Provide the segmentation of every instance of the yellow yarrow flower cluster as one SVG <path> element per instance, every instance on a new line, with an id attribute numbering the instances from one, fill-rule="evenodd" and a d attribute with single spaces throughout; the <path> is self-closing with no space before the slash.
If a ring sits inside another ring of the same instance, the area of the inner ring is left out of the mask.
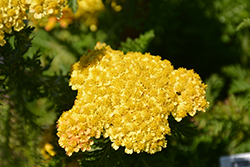
<path id="1" fill-rule="evenodd" d="M 82 22 L 87 26 L 88 26 L 90 30 L 94 32 L 98 29 L 97 24 L 98 26 L 98 16 L 101 11 L 105 10 L 105 5 L 102 0 L 77 0 L 78 8 L 76 13 L 73 13 L 73 12 L 69 6 L 64 7 L 62 12 L 63 14 L 61 18 L 59 19 L 53 16 L 47 17 L 41 20 L 41 19 L 38 20 L 33 17 L 30 21 L 31 21 L 30 24 L 39 27 L 44 27 L 46 31 L 49 31 L 53 29 L 59 21 L 59 23 L 60 27 L 65 28 L 74 21 Z M 122 3 L 121 1 L 117 2 L 117 0 L 109 0 L 104 3 L 108 4 L 112 7 L 114 11 L 118 12 L 122 10 L 122 6 L 117 3 Z"/>
<path id="2" fill-rule="evenodd" d="M 97 16 L 100 11 L 104 10 L 104 5 L 102 1 L 103 0 L 78 0 L 78 7 L 79 7 L 77 11 L 74 16 L 76 18 L 74 19 L 83 20 L 86 25 L 89 26 L 90 30 L 92 31 L 96 31 L 97 29 L 97 23 L 98 21 Z"/>
<path id="3" fill-rule="evenodd" d="M 198 74 L 194 73 L 193 70 L 187 70 L 183 68 L 175 70 L 168 60 L 161 60 L 161 56 L 153 56 L 148 53 L 144 54 L 137 52 L 130 52 L 124 55 L 122 51 L 117 50 L 113 50 L 108 46 L 98 43 L 93 51 L 81 57 L 79 62 L 75 63 L 72 67 L 72 71 L 70 83 L 72 89 L 78 91 L 77 98 L 72 109 L 63 113 L 58 122 L 58 133 L 60 146 L 64 148 L 69 156 L 74 152 L 87 150 L 91 149 L 91 145 L 93 144 L 92 137 L 99 138 L 101 134 L 105 137 L 109 137 L 112 143 L 112 148 L 117 149 L 121 146 L 125 146 L 125 152 L 129 154 L 144 152 L 152 154 L 159 151 L 168 145 L 164 135 L 171 135 L 168 118 L 171 113 L 178 122 L 188 114 L 192 116 L 199 110 L 204 112 L 208 104 L 205 97 L 205 93 L 206 85 L 203 84 Z"/>
<path id="4" fill-rule="evenodd" d="M 104 10 L 104 5 L 102 1 L 103 0 L 77 0 L 78 6 L 77 12 L 74 14 L 69 6 L 64 7 L 62 12 L 63 14 L 62 18 L 58 19 L 57 19 L 53 16 L 52 16 L 48 18 L 44 18 L 45 21 L 47 21 L 47 24 L 42 25 L 42 24 L 39 26 L 44 27 L 45 27 L 45 30 L 49 31 L 55 27 L 57 22 L 59 22 L 61 27 L 63 28 L 67 28 L 69 24 L 70 24 L 75 20 L 79 21 L 83 21 L 90 29 L 92 31 L 96 31 L 97 29 L 97 23 L 98 21 L 97 16 L 100 11 Z M 33 23 L 35 23 L 35 21 L 33 18 Z"/>
<path id="5" fill-rule="evenodd" d="M 24 0 L 20 1 L 21 0 L 1 0 L 0 3 L 0 45 L 3 46 L 6 42 L 4 39 L 4 33 L 11 33 L 13 26 L 15 31 L 19 31 L 25 26 L 23 22 L 24 19 L 27 19 L 26 8 L 26 4 Z"/>
<path id="6" fill-rule="evenodd" d="M 66 5 L 65 4 L 65 0 L 33 0 L 30 5 L 29 10 L 30 13 L 34 13 L 34 18 L 38 19 L 42 19 L 40 18 L 50 15 L 54 15 L 59 18 L 60 17 L 61 17 L 62 6 Z"/>
<path id="7" fill-rule="evenodd" d="M 0 3 L 0 45 L 3 46 L 6 42 L 4 38 L 4 33 L 11 33 L 14 27 L 14 31 L 19 31 L 23 29 L 25 25 L 23 21 L 28 19 L 27 10 L 31 13 L 33 13 L 35 18 L 39 18 L 43 17 L 47 15 L 53 15 L 60 16 L 61 10 L 65 2 L 65 0 L 1 0 Z"/>

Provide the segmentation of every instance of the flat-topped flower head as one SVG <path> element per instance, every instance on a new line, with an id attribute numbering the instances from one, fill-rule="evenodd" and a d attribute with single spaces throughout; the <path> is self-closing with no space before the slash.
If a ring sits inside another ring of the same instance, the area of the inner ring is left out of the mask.
<path id="1" fill-rule="evenodd" d="M 77 127 L 81 121 L 86 126 L 79 128 L 84 131 L 95 127 L 105 137 L 109 137 L 112 142 L 112 148 L 117 149 L 121 146 L 125 147 L 125 152 L 129 154 L 142 152 L 153 153 L 160 151 L 167 146 L 166 135 L 171 135 L 171 131 L 168 122 L 168 118 L 171 113 L 178 122 L 188 114 L 192 116 L 197 112 L 195 110 L 204 111 L 208 104 L 205 97 L 205 91 L 206 87 L 202 82 L 198 74 L 195 74 L 192 70 L 188 70 L 181 68 L 176 71 L 168 60 L 161 60 L 161 56 L 153 56 L 148 53 L 144 54 L 137 52 L 129 52 L 124 55 L 122 51 L 112 49 L 104 44 L 98 43 L 93 51 L 89 51 L 87 54 L 82 56 L 79 61 L 72 66 L 72 70 L 70 82 L 72 89 L 78 91 L 76 103 L 70 111 L 64 113 L 59 120 L 58 128 L 60 138 L 66 135 L 71 127 Z M 74 118 L 71 116 L 76 114 L 75 108 L 81 108 L 81 112 L 77 112 L 77 119 L 84 115 L 84 118 L 92 118 L 87 121 L 82 120 L 77 123 L 71 124 L 67 129 L 67 123 L 64 123 L 64 128 L 62 128 L 61 120 L 67 115 L 67 122 Z M 77 143 L 73 146 L 78 148 Z"/>

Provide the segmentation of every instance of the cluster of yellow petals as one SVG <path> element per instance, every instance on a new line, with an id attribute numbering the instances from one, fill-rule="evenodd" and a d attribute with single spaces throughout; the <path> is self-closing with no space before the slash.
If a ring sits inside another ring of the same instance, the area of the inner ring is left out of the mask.
<path id="1" fill-rule="evenodd" d="M 179 68 L 178 70 L 173 70 L 173 71 L 169 77 L 169 81 L 168 83 L 171 88 L 173 88 L 174 92 L 178 94 L 178 96 L 174 99 L 176 108 L 171 112 L 171 113 L 177 121 L 181 121 L 186 115 L 187 117 L 187 112 L 190 116 L 194 116 L 196 113 L 196 111 L 201 111 L 205 112 L 205 108 L 208 107 L 208 103 L 206 100 L 205 93 L 206 85 L 203 84 L 198 74 L 194 73 L 193 70 L 187 70 L 183 68 Z"/>
<path id="2" fill-rule="evenodd" d="M 33 25 L 40 27 L 45 27 L 43 28 L 47 31 L 50 31 L 55 27 L 58 22 L 59 22 L 60 27 L 65 28 L 66 28 L 72 23 L 74 19 L 74 15 L 71 9 L 67 6 L 63 8 L 62 13 L 62 17 L 59 19 L 54 16 L 50 16 L 49 18 L 44 18 L 44 20 L 41 20 L 37 22 L 37 20 L 33 19 L 31 20 L 31 24 L 35 24 Z"/>
<path id="3" fill-rule="evenodd" d="M 0 3 L 0 45 L 3 46 L 6 42 L 4 38 L 4 33 L 11 33 L 14 27 L 14 31 L 19 31 L 23 29 L 25 25 L 23 21 L 28 19 L 27 11 L 28 11 L 33 14 L 35 18 L 39 18 L 43 17 L 47 15 L 53 15 L 60 16 L 62 8 L 65 2 L 65 0 L 1 0 Z"/>
<path id="4" fill-rule="evenodd" d="M 97 29 L 97 24 L 98 20 L 97 17 L 99 12 L 103 10 L 104 10 L 104 5 L 102 1 L 103 0 L 78 0 L 78 7 L 79 7 L 77 11 L 74 16 L 75 19 L 79 20 L 83 20 L 86 25 L 89 26 L 90 30 L 92 31 L 96 31 Z"/>
<path id="5" fill-rule="evenodd" d="M 70 24 L 75 20 L 82 21 L 89 27 L 91 31 L 96 31 L 97 29 L 97 23 L 98 21 L 97 16 L 100 11 L 104 10 L 104 5 L 102 1 L 103 0 L 77 0 L 78 6 L 77 12 L 74 14 L 69 6 L 65 6 L 62 10 L 63 15 L 62 16 L 60 19 L 57 19 L 57 18 L 53 16 L 47 17 L 44 18 L 44 20 L 40 20 L 40 22 L 36 22 L 36 20 L 35 19 L 31 19 L 33 24 L 35 24 L 41 27 L 45 27 L 45 30 L 48 31 L 52 30 L 56 25 L 57 22 L 60 22 L 59 23 L 62 28 L 67 28 L 69 24 Z"/>
<path id="6" fill-rule="evenodd" d="M 144 152 L 152 154 L 159 151 L 168 145 L 164 135 L 171 135 L 168 118 L 171 113 L 175 119 L 179 121 L 188 114 L 193 116 L 197 110 L 204 111 L 208 104 L 205 97 L 205 91 L 206 87 L 202 82 L 199 75 L 190 70 L 181 68 L 176 71 L 168 60 L 161 60 L 161 56 L 153 56 L 148 53 L 144 54 L 137 52 L 129 52 L 124 55 L 122 51 L 117 50 L 113 50 L 108 46 L 98 43 L 93 51 L 89 51 L 88 54 L 82 56 L 79 61 L 72 66 L 72 71 L 70 83 L 72 89 L 78 91 L 77 98 L 72 109 L 63 113 L 58 122 L 59 145 L 65 149 L 68 155 L 80 149 L 84 151 L 90 149 L 93 142 L 90 137 L 99 138 L 101 133 L 104 137 L 109 137 L 112 143 L 112 148 L 117 149 L 121 146 L 125 146 L 125 152 L 129 154 Z"/>
<path id="7" fill-rule="evenodd" d="M 93 106 L 86 107 L 81 105 L 77 99 L 74 106 L 71 110 L 63 113 L 58 122 L 58 131 L 57 135 L 60 136 L 59 141 L 59 145 L 63 148 L 64 148 L 67 153 L 68 156 L 71 156 L 73 152 L 77 152 L 80 150 L 84 151 L 88 151 L 92 148 L 90 146 L 94 144 L 93 139 L 92 141 L 91 137 L 100 138 L 102 126 L 101 122 L 98 122 L 98 115 L 92 111 L 91 110 Z"/>
<path id="8" fill-rule="evenodd" d="M 0 45 L 3 46 L 6 42 L 4 38 L 4 33 L 11 33 L 13 26 L 15 31 L 19 31 L 25 26 L 23 22 L 24 19 L 27 19 L 26 8 L 26 4 L 24 0 L 1 0 L 0 3 Z"/>
<path id="9" fill-rule="evenodd" d="M 34 14 L 34 18 L 38 19 L 42 19 L 40 18 L 50 15 L 54 15 L 59 18 L 61 15 L 62 8 L 65 4 L 65 0 L 32 0 L 29 8 L 29 12 Z"/>
<path id="10" fill-rule="evenodd" d="M 73 13 L 73 12 L 69 6 L 65 6 L 62 11 L 62 17 L 59 19 L 53 16 L 43 18 L 45 19 L 43 20 L 37 20 L 32 18 L 30 23 L 39 27 L 44 27 L 46 31 L 49 31 L 53 29 L 59 21 L 59 23 L 60 27 L 65 28 L 66 28 L 74 21 L 78 21 L 82 22 L 87 26 L 88 26 L 90 30 L 94 32 L 95 31 L 97 30 L 98 21 L 98 17 L 99 13 L 105 9 L 105 6 L 102 0 L 77 0 L 78 8 L 76 13 Z M 105 2 L 105 3 L 110 4 L 114 11 L 118 12 L 122 10 L 122 6 L 117 3 L 122 3 L 122 1 L 117 2 L 117 0 L 110 0 Z"/>

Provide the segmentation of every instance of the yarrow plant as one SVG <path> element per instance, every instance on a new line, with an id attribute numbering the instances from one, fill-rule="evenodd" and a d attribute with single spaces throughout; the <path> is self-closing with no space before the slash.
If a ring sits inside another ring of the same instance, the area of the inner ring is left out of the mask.
<path id="1" fill-rule="evenodd" d="M 70 85 L 72 89 L 78 91 L 74 106 L 70 110 L 63 113 L 58 121 L 58 127 L 59 145 L 64 148 L 69 157 L 74 152 L 89 150 L 94 143 L 92 138 L 98 139 L 102 134 L 105 138 L 109 137 L 112 143 L 112 147 L 116 150 L 121 146 L 125 146 L 125 153 L 130 154 L 135 153 L 146 152 L 152 154 L 161 150 L 167 146 L 167 141 L 164 135 L 171 135 L 171 130 L 169 126 L 168 118 L 171 114 L 178 122 L 188 115 L 194 116 L 197 111 L 204 111 L 209 104 L 206 99 L 205 94 L 206 85 L 202 81 L 198 74 L 193 71 L 182 68 L 175 70 L 168 60 L 161 60 L 161 56 L 153 56 L 148 53 L 144 54 L 137 52 L 129 52 L 124 55 L 122 51 L 117 50 L 113 50 L 105 44 L 97 43 L 95 49 L 82 56 L 79 61 L 72 66 Z"/>
<path id="2" fill-rule="evenodd" d="M 0 3 L 0 45 L 3 46 L 6 42 L 4 33 L 11 33 L 14 27 L 14 31 L 18 31 L 22 30 L 25 26 L 25 23 L 22 21 L 28 19 L 28 15 L 27 11 L 32 14 L 34 18 L 39 19 L 46 16 L 50 15 L 54 15 L 58 17 L 62 16 L 61 15 L 62 8 L 65 4 L 65 0 L 1 0 Z"/>

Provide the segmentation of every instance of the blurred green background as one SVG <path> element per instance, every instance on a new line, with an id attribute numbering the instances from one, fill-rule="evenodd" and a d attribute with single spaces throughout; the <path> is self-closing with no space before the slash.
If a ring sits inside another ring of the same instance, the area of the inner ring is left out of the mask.
<path id="1" fill-rule="evenodd" d="M 48 18 L 41 20 L 30 20 L 28 24 L 36 27 L 35 30 L 26 30 L 21 32 L 27 37 L 28 50 L 20 54 L 23 58 L 16 58 L 4 64 L 0 63 L 1 67 L 0 108 L 0 166 L 6 167 L 19 166 L 119 166 L 161 166 L 174 167 L 178 166 L 195 167 L 219 167 L 219 156 L 245 152 L 250 152 L 250 98 L 249 33 L 248 20 L 243 20 L 250 17 L 250 1 L 246 0 L 133 0 L 86 0 L 85 6 L 79 1 L 77 6 L 76 1 L 72 0 L 69 8 L 65 9 L 63 17 L 59 20 Z M 69 88 L 68 83 L 70 66 L 89 50 L 93 49 L 97 41 L 108 43 L 114 49 L 119 49 L 125 52 L 134 51 L 149 52 L 153 55 L 159 55 L 164 59 L 170 60 L 175 68 L 182 67 L 195 70 L 207 85 L 207 96 L 210 106 L 205 113 L 199 113 L 192 118 L 187 118 L 178 124 L 172 120 L 170 126 L 174 135 L 167 136 L 168 147 L 162 151 L 153 155 L 141 154 L 126 155 L 121 147 L 117 152 L 106 147 L 111 144 L 104 139 L 99 141 L 103 152 L 93 153 L 76 153 L 71 157 L 67 157 L 63 149 L 58 146 L 56 134 L 56 121 L 63 111 L 69 110 L 73 104 L 76 93 Z M 27 45 L 13 43 L 14 37 L 7 37 L 10 44 L 1 49 L 3 55 L 11 55 L 19 57 L 8 48 L 23 50 Z M 14 33 L 16 40 L 23 38 Z M 23 71 L 23 73 L 16 73 L 16 71 Z"/>

